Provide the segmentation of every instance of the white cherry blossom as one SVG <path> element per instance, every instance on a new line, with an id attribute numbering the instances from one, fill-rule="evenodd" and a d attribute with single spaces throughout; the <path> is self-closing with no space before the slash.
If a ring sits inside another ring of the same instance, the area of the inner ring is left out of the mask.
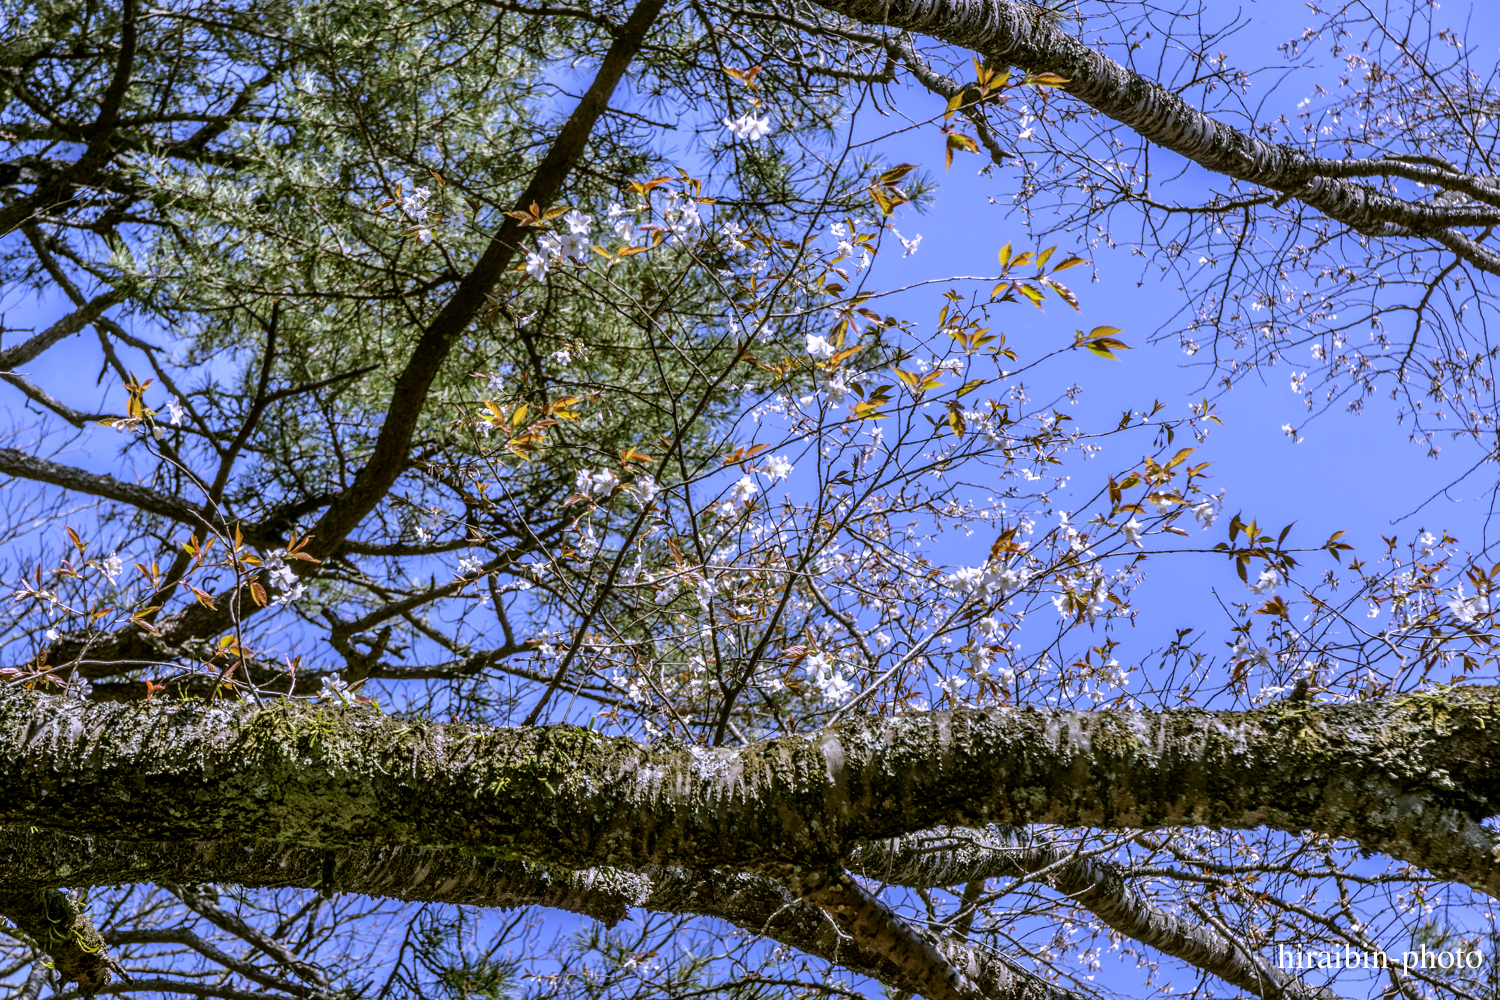
<path id="1" fill-rule="evenodd" d="M 747 474 L 735 483 L 731 490 L 731 495 L 734 501 L 743 502 L 751 499 L 760 488 L 753 477 Z"/>
<path id="2" fill-rule="evenodd" d="M 815 359 L 824 360 L 831 358 L 836 353 L 836 349 L 825 337 L 808 334 L 806 338 L 806 349 L 808 354 Z"/>
<path id="3" fill-rule="evenodd" d="M 766 460 L 764 470 L 773 482 L 785 480 L 793 470 L 793 465 L 785 456 L 772 456 Z"/>
<path id="4" fill-rule="evenodd" d="M 756 142 L 768 135 L 771 129 L 769 118 L 756 118 L 753 112 L 747 112 L 738 119 L 724 119 L 724 124 L 736 138 L 751 142 Z"/>

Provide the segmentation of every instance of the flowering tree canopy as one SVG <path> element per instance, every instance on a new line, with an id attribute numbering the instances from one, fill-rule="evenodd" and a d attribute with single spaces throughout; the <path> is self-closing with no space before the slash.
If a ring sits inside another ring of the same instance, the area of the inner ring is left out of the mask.
<path id="1" fill-rule="evenodd" d="M 1183 303 L 1173 337 L 1221 389 L 1306 353 L 1291 383 L 1312 414 L 1388 392 L 1429 451 L 1444 434 L 1488 463 L 1495 433 L 1489 283 L 1496 271 L 1495 94 L 1451 29 L 1409 30 L 1435 14 L 1343 5 L 1282 47 L 1287 59 L 1330 45 L 1337 68 L 1291 115 L 1261 116 L 1211 26 L 1176 14 L 1018 0 L 441 2 L 50 1 L 4 7 L 0 41 L 0 266 L 9 314 L 0 370 L 17 415 L 1 448 L 7 602 L 0 655 L 0 980 L 22 997 L 139 993 L 239 998 L 857 996 L 879 989 L 937 1000 L 1075 1000 L 1147 987 L 1285 998 L 1494 996 L 1500 859 L 1492 567 L 1444 533 L 1369 541 L 1266 527 L 1211 486 L 1213 397 L 1180 414 L 1146 394 L 1118 420 L 1087 427 L 1068 408 L 1131 350 L 1122 328 L 1077 320 L 1096 255 L 1128 245 Z M 931 300 L 894 292 L 937 184 L 934 152 L 1014 185 L 1011 231 L 974 237 L 974 277 L 933 283 Z M 1212 559 L 1228 596 L 1217 622 L 1148 622 L 1137 597 L 1150 567 L 1190 555 Z M 870 108 L 916 125 L 866 142 Z M 1047 310 L 1045 337 L 1003 330 L 1032 307 Z M 1198 199 L 1163 197 L 1161 171 L 1178 170 Z"/>

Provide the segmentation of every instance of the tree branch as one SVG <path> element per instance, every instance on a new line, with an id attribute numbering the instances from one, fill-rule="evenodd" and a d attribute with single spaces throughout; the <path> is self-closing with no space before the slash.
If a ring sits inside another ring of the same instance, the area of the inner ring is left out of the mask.
<path id="1" fill-rule="evenodd" d="M 0 372 L 0 379 L 14 386 L 30 399 L 52 411 L 76 428 L 81 429 L 87 424 L 96 422 L 111 416 L 110 414 L 86 414 L 75 410 L 53 397 L 43 389 L 21 376 L 11 372 Z"/>
<path id="2" fill-rule="evenodd" d="M 500 280 L 521 247 L 522 228 L 516 218 L 508 218 L 471 271 L 422 334 L 406 366 L 394 384 L 389 407 L 369 459 L 348 490 L 337 499 L 310 532 L 317 555 L 331 554 L 385 495 L 405 467 L 407 453 L 430 386 L 458 338 L 476 314 L 488 304 L 487 294 Z M 641 0 L 616 35 L 593 81 L 533 175 L 517 206 L 524 211 L 532 204 L 549 207 L 561 191 L 564 182 L 583 153 L 595 125 L 664 6 L 666 0 Z"/>
<path id="3" fill-rule="evenodd" d="M 82 996 L 92 996 L 111 979 L 112 964 L 105 949 L 105 943 L 89 919 L 87 913 L 56 888 L 25 890 L 7 881 L 5 890 L 0 892 L 0 913 L 30 938 L 34 945 L 52 957 L 54 968 L 63 981 L 78 983 Z"/>
<path id="4" fill-rule="evenodd" d="M 205 523 L 196 508 L 177 497 L 125 482 L 108 475 L 92 473 L 32 456 L 18 449 L 0 448 L 0 474 L 41 482 L 76 492 L 126 504 L 146 512 L 198 527 L 203 527 Z"/>
<path id="5" fill-rule="evenodd" d="M 407 456 L 432 382 L 440 372 L 452 348 L 474 318 L 490 301 L 488 293 L 500 282 L 518 252 L 523 231 L 518 220 L 508 217 L 477 263 L 420 336 L 405 367 L 395 382 L 387 411 L 367 461 L 348 488 L 338 494 L 309 532 L 309 554 L 323 559 L 339 551 L 344 539 L 373 511 L 407 467 Z M 518 204 L 523 211 L 531 205 L 550 206 L 583 153 L 595 125 L 664 6 L 666 0 L 641 0 L 616 36 L 592 82 L 533 175 Z M 156 623 L 164 642 L 170 645 L 223 632 L 234 624 L 234 613 L 244 617 L 259 610 L 252 601 L 222 594 L 212 608 L 197 602 Z M 138 658 L 143 642 L 138 630 L 128 629 L 93 647 L 99 657 Z"/>
<path id="6" fill-rule="evenodd" d="M 52 184 L 34 192 L 31 197 L 0 210 L 0 235 L 7 234 L 32 217 L 39 208 L 44 209 L 68 201 L 76 185 L 89 183 L 108 161 L 111 155 L 110 143 L 118 124 L 120 108 L 129 87 L 138 42 L 137 23 L 138 0 L 123 0 L 121 7 L 120 45 L 113 76 L 109 85 L 100 97 L 99 113 L 86 149 L 74 165 Z M 0 362 L 0 368 L 10 367 Z"/>
<path id="7" fill-rule="evenodd" d="M 884 982 L 895 989 L 918 993 L 923 979 L 868 939 L 846 936 L 813 902 L 796 898 L 779 882 L 762 876 L 672 867 L 651 868 L 639 873 L 603 868 L 572 872 L 508 859 L 478 857 L 453 851 L 400 848 L 346 848 L 329 851 L 271 843 L 185 842 L 129 843 L 11 829 L 0 842 L 0 881 L 29 889 L 59 885 L 120 885 L 147 881 L 208 882 L 256 887 L 328 889 L 403 900 L 511 908 L 526 905 L 560 908 L 614 925 L 634 906 L 657 912 L 714 917 Z M 1004 959 L 956 941 L 937 942 L 938 959 L 946 967 L 962 969 L 975 995 L 994 1000 L 1080 1000 L 1075 995 L 1013 969 Z M 175 885 L 173 892 L 217 925 L 254 944 L 265 935 L 246 937 L 235 916 L 201 895 Z M 267 940 L 256 946 L 279 962 L 276 942 Z"/>
<path id="8" fill-rule="evenodd" d="M 60 319 L 42 332 L 13 347 L 0 351 L 0 372 L 9 372 L 17 366 L 25 364 L 33 360 L 59 341 L 77 332 L 102 315 L 104 311 L 124 298 L 124 294 L 114 289 L 96 296 L 84 305 Z"/>
<path id="9" fill-rule="evenodd" d="M 1017 830 L 939 829 L 922 834 L 861 844 L 850 857 L 850 867 L 894 885 L 923 888 L 955 885 L 993 878 L 1023 878 L 1045 870 L 1044 882 L 1124 935 L 1192 965 L 1266 1000 L 1334 1000 L 1332 991 L 1308 985 L 1276 969 L 1249 961 L 1239 946 L 1210 927 L 1164 911 L 1131 887 L 1117 865 L 1095 858 L 1079 857 L 1053 846 L 1025 843 Z"/>
<path id="10" fill-rule="evenodd" d="M 395 719 L 353 706 L 322 707 L 288 700 L 261 706 L 220 702 L 93 704 L 11 687 L 0 692 L 0 822 L 127 840 L 278 839 L 303 846 L 440 846 L 498 852 L 573 869 L 664 864 L 749 870 L 786 878 L 789 864 L 830 869 L 860 841 L 894 837 L 940 825 L 1029 824 L 1138 829 L 1197 826 L 1224 829 L 1265 827 L 1345 838 L 1494 895 L 1500 895 L 1495 836 L 1481 825 L 1500 793 L 1500 688 L 1468 687 L 1355 704 L 1279 706 L 1248 712 L 1091 712 L 1025 707 L 844 720 L 830 729 L 736 748 L 650 747 L 568 726 L 504 729 Z"/>
<path id="11" fill-rule="evenodd" d="M 864 23 L 922 34 L 976 51 L 994 62 L 1063 76 L 1062 90 L 1152 142 L 1218 174 L 1287 194 L 1364 235 L 1414 235 L 1437 239 L 1481 269 L 1500 275 L 1500 259 L 1452 231 L 1457 227 L 1500 224 L 1500 214 L 1488 177 L 1448 176 L 1450 187 L 1473 197 L 1478 204 L 1448 205 L 1410 202 L 1385 193 L 1372 185 L 1351 180 L 1346 162 L 1315 157 L 1289 145 L 1269 143 L 1203 113 L 1158 82 L 1138 74 L 1072 36 L 1032 6 L 1012 0 L 814 0 L 820 7 Z M 1410 168 L 1392 160 L 1389 173 L 1410 174 Z M 1371 161 L 1359 161 L 1354 174 L 1369 167 Z"/>

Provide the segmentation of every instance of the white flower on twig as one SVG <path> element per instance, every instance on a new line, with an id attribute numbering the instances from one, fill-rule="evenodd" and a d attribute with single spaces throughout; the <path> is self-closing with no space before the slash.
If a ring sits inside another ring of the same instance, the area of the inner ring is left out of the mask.
<path id="1" fill-rule="evenodd" d="M 748 112 L 737 119 L 724 118 L 724 124 L 735 137 L 745 141 L 756 142 L 768 135 L 771 129 L 769 118 L 756 118 L 753 112 Z"/>
<path id="2" fill-rule="evenodd" d="M 1281 574 L 1275 567 L 1268 567 L 1260 572 L 1257 583 L 1247 585 L 1250 591 L 1258 595 L 1274 592 L 1275 588 L 1284 582 Z"/>
<path id="3" fill-rule="evenodd" d="M 731 496 L 737 502 L 749 501 L 760 488 L 752 476 L 747 474 L 735 483 L 731 490 Z"/>
<path id="4" fill-rule="evenodd" d="M 1018 571 L 1006 566 L 982 566 L 978 567 L 961 567 L 942 581 L 960 596 L 980 594 L 990 599 L 1003 599 L 1021 587 L 1025 580 Z"/>
<path id="5" fill-rule="evenodd" d="M 347 704 L 350 691 L 348 683 L 342 679 L 338 672 L 334 672 L 322 678 L 321 685 L 321 690 L 317 698 L 321 701 L 332 701 L 336 700 Z"/>
<path id="6" fill-rule="evenodd" d="M 596 473 L 591 473 L 586 470 L 581 470 L 577 473 L 575 484 L 579 493 L 585 496 L 596 496 L 609 497 L 620 480 L 616 474 L 606 469 L 602 469 Z"/>
<path id="7" fill-rule="evenodd" d="M 401 205 L 403 212 L 415 221 L 421 221 L 427 219 L 429 212 L 426 204 L 431 194 L 429 187 L 416 187 L 409 195 L 404 196 Z"/>
<path id="8" fill-rule="evenodd" d="M 840 702 L 853 692 L 854 687 L 840 672 L 836 661 L 822 653 L 815 653 L 808 656 L 804 668 L 824 698 L 832 702 Z"/>
<path id="9" fill-rule="evenodd" d="M 808 334 L 806 338 L 806 349 L 808 354 L 815 359 L 826 360 L 833 357 L 837 349 L 824 337 Z"/>
<path id="10" fill-rule="evenodd" d="M 632 495 L 642 506 L 649 504 L 661 492 L 661 487 L 650 473 L 639 473 L 629 489 Z"/>
<path id="11" fill-rule="evenodd" d="M 587 261 L 590 251 L 588 235 L 574 232 L 560 236 L 557 242 L 557 253 L 560 258 L 572 260 L 578 264 Z"/>
<path id="12" fill-rule="evenodd" d="M 1488 614 L 1490 610 L 1489 601 L 1485 595 L 1477 595 L 1467 598 L 1463 597 L 1462 586 L 1460 586 L 1455 600 L 1448 602 L 1447 606 L 1451 613 L 1461 622 L 1468 624 Z"/>
<path id="13" fill-rule="evenodd" d="M 631 211 L 619 203 L 612 203 L 609 207 L 607 213 L 607 221 L 617 238 L 626 243 L 630 243 L 634 233 L 634 223 Z"/>
<path id="14" fill-rule="evenodd" d="M 772 456 L 766 460 L 764 470 L 773 482 L 785 480 L 793 470 L 793 465 L 785 456 Z"/>
<path id="15" fill-rule="evenodd" d="M 829 402 L 836 405 L 842 403 L 844 398 L 853 390 L 844 373 L 838 372 L 831 376 L 823 385 L 823 389 L 828 396 Z"/>

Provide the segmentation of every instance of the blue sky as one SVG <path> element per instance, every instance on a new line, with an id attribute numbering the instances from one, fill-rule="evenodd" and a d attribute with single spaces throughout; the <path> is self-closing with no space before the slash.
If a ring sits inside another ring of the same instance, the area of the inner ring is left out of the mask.
<path id="1" fill-rule="evenodd" d="M 1382 536 L 1397 536 L 1404 544 L 1425 531 L 1453 536 L 1455 561 L 1486 548 L 1494 467 L 1486 466 L 1445 492 L 1482 457 L 1474 443 L 1441 440 L 1441 458 L 1431 458 L 1425 445 L 1414 444 L 1383 389 L 1358 416 L 1337 408 L 1311 419 L 1289 378 L 1308 363 L 1295 355 L 1216 394 L 1202 361 L 1210 352 L 1187 356 L 1172 337 L 1155 345 L 1147 340 L 1159 331 L 1174 329 L 1189 302 L 1170 277 L 1143 266 L 1123 234 L 1134 230 L 1127 210 L 1116 217 L 1117 248 L 1087 246 L 1088 234 L 1055 237 L 1059 256 L 1070 251 L 1093 260 L 1097 279 L 1081 267 L 1062 275 L 1080 297 L 1081 316 L 1053 298 L 1042 313 L 1021 304 L 995 312 L 995 329 L 1006 331 L 1025 358 L 1067 342 L 1077 327 L 1117 326 L 1132 349 L 1117 363 L 1077 352 L 1051 372 L 1058 388 L 1075 379 L 1085 390 L 1072 413 L 1083 427 L 1114 424 L 1122 410 L 1164 402 L 1163 418 L 1186 418 L 1191 404 L 1208 394 L 1225 426 L 1215 427 L 1192 461 L 1212 461 L 1210 489 L 1225 489 L 1224 521 L 1183 544 L 1222 541 L 1229 516 L 1238 511 L 1275 530 L 1296 521 L 1290 543 L 1316 546 L 1337 530 L 1367 559 L 1384 551 Z M 896 134 L 879 144 L 890 160 L 920 163 L 940 184 L 926 213 L 900 208 L 894 221 L 905 237 L 922 234 L 920 250 L 910 258 L 881 260 L 873 284 L 884 287 L 947 276 L 997 274 L 995 253 L 1005 242 L 1030 250 L 1020 216 L 1010 210 L 1016 168 L 1002 168 L 984 177 L 982 156 L 959 153 L 946 173 L 936 124 Z M 1184 626 L 1229 632 L 1218 602 L 1250 599 L 1223 556 L 1185 555 L 1150 562 L 1145 586 L 1136 593 L 1142 614 L 1121 655 L 1141 652 Z M 1251 0 L 1239 7 L 1212 8 L 1209 17 L 1229 21 L 1239 12 L 1248 26 L 1221 44 L 1232 64 L 1248 68 L 1285 65 L 1277 47 L 1315 21 L 1301 0 Z M 1257 78 L 1252 91 L 1262 122 L 1293 111 L 1320 81 L 1327 86 L 1338 62 L 1315 42 L 1301 51 L 1308 66 L 1284 77 Z M 1189 203 L 1217 184 L 1201 169 L 1157 151 L 1152 162 L 1156 177 L 1173 179 L 1152 190 L 1161 198 Z M 1083 496 L 1097 490 L 1103 475 L 1139 461 L 1143 440 L 1107 442 L 1100 457 L 1067 468 Z M 1438 25 L 1456 25 L 1480 52 L 1495 52 L 1496 27 L 1456 6 L 1439 16 Z M 897 314 L 931 322 L 945 284 L 901 295 Z M 912 119 L 942 113 L 942 101 L 935 96 L 906 89 L 897 104 Z M 1305 560 L 1303 576 L 1315 578 L 1336 564 L 1320 553 Z M 873 128 L 899 129 L 899 120 L 875 118 Z M 1288 423 L 1298 431 L 1296 441 L 1282 430 Z"/>

